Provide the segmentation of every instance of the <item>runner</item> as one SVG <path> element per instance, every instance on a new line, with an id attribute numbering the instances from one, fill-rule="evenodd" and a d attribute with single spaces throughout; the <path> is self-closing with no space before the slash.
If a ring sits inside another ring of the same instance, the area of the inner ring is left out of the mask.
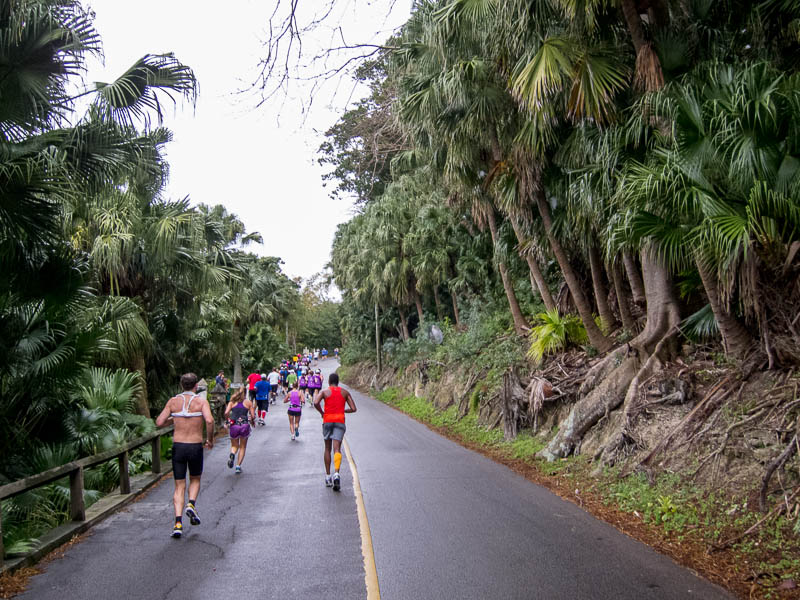
<path id="1" fill-rule="evenodd" d="M 233 468 L 237 453 L 238 458 L 235 470 L 236 475 L 242 472 L 241 466 L 245 456 L 247 443 L 251 430 L 250 423 L 254 421 L 254 406 L 252 401 L 245 399 L 244 390 L 240 389 L 231 399 L 226 407 L 224 415 L 229 419 L 229 432 L 231 444 L 231 448 L 227 464 L 229 468 Z"/>
<path id="2" fill-rule="evenodd" d="M 303 396 L 298 390 L 297 384 L 292 385 L 292 391 L 284 399 L 284 403 L 289 403 L 288 414 L 291 436 L 291 440 L 295 440 L 299 435 L 299 424 L 301 416 L 303 401 Z"/>
<path id="3" fill-rule="evenodd" d="M 256 394 L 256 400 L 258 411 L 258 424 L 264 427 L 269 405 L 269 395 L 271 391 L 271 386 L 267 379 L 267 375 L 263 373 L 261 375 L 261 380 L 255 384 Z"/>
<path id="4" fill-rule="evenodd" d="M 256 370 L 250 374 L 247 379 L 248 383 L 249 394 L 249 398 L 254 404 L 256 399 L 255 384 L 261 380 L 261 375 L 259 370 Z"/>
<path id="5" fill-rule="evenodd" d="M 298 381 L 297 371 L 293 369 L 288 372 L 287 378 L 287 385 L 289 389 L 293 389 Z"/>
<path id="6" fill-rule="evenodd" d="M 335 348 L 334 349 L 334 355 L 336 359 L 338 359 L 339 353 L 339 348 L 337 347 Z"/>
<path id="7" fill-rule="evenodd" d="M 281 366 L 279 373 L 280 377 L 280 386 L 282 387 L 284 395 L 288 392 L 286 381 L 286 377 L 288 376 L 288 364 L 284 361 Z"/>
<path id="8" fill-rule="evenodd" d="M 327 359 L 328 354 L 328 350 L 325 348 L 323 348 L 321 352 L 321 356 L 323 360 Z"/>
<path id="9" fill-rule="evenodd" d="M 312 403 L 314 398 L 315 393 L 322 389 L 322 379 L 321 372 L 318 368 L 315 373 L 311 373 L 307 378 L 307 385 L 311 399 Z"/>
<path id="10" fill-rule="evenodd" d="M 299 377 L 298 382 L 298 386 L 301 396 L 306 403 L 308 400 L 309 394 L 307 386 L 307 382 L 308 378 L 305 373 Z"/>
<path id="11" fill-rule="evenodd" d="M 270 396 L 270 403 L 275 404 L 276 397 L 280 380 L 280 375 L 278 371 L 277 367 L 274 367 L 272 372 L 269 374 L 268 379 L 271 387 Z"/>
<path id="12" fill-rule="evenodd" d="M 203 425 L 205 421 L 206 433 L 205 448 L 212 449 L 214 440 L 214 420 L 207 400 L 195 394 L 198 378 L 194 373 L 187 373 L 181 376 L 180 381 L 183 392 L 169 400 L 156 420 L 156 427 L 164 427 L 170 419 L 174 424 L 172 456 L 173 474 L 175 488 L 173 498 L 175 521 L 171 536 L 179 539 L 182 535 L 182 515 L 184 507 L 187 469 L 189 476 L 188 502 L 185 506 L 185 511 L 192 525 L 200 525 L 200 520 L 196 507 L 203 468 Z"/>
<path id="13" fill-rule="evenodd" d="M 342 459 L 341 452 L 341 445 L 346 430 L 345 423 L 345 413 L 355 413 L 357 409 L 354 400 L 348 391 L 339 387 L 338 373 L 330 373 L 328 382 L 330 386 L 323 391 L 317 393 L 314 402 L 314 407 L 323 417 L 323 437 L 325 446 L 324 459 L 326 473 L 325 486 L 332 486 L 334 491 L 340 491 L 340 478 L 339 471 Z M 333 476 L 330 475 L 331 453 L 333 448 L 334 470 Z M 324 401 L 324 409 L 320 406 Z"/>

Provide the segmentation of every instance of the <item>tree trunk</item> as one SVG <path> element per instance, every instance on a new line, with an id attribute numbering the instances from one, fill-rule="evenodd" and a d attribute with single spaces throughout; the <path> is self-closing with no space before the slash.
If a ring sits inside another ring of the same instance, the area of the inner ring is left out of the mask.
<path id="1" fill-rule="evenodd" d="M 136 413 L 143 416 L 150 417 L 150 412 L 148 398 L 146 374 L 146 364 L 144 356 L 138 354 L 133 361 L 133 368 L 139 375 L 140 390 L 135 400 Z"/>
<path id="2" fill-rule="evenodd" d="M 724 348 L 726 355 L 741 359 L 753 345 L 753 339 L 742 324 L 724 306 L 719 296 L 717 275 L 702 262 L 698 257 L 695 262 L 702 281 L 705 292 L 710 304 L 721 334 Z"/>
<path id="3" fill-rule="evenodd" d="M 545 306 L 548 311 L 556 309 L 556 304 L 552 296 L 537 262 L 530 254 L 526 252 L 523 257 L 526 261 L 528 265 L 530 273 L 532 289 L 538 291 Z M 512 226 L 519 243 L 523 244 L 527 241 L 523 234 L 517 219 L 512 216 L 511 219 Z M 520 252 L 521 257 L 524 254 Z"/>
<path id="4" fill-rule="evenodd" d="M 443 321 L 442 309 L 440 300 L 438 292 L 438 286 L 434 285 L 433 288 L 434 297 L 437 316 L 437 320 L 440 322 Z"/>
<path id="5" fill-rule="evenodd" d="M 677 301 L 674 295 L 674 287 L 668 270 L 654 254 L 642 251 L 642 263 L 647 300 L 647 323 L 644 331 L 630 342 L 630 346 L 637 349 L 637 353 L 629 353 L 626 346 L 621 346 L 590 369 L 579 392 L 581 398 L 573 406 L 568 417 L 561 422 L 558 432 L 538 455 L 550 461 L 567 456 L 578 448 L 586 432 L 615 409 L 637 397 L 638 386 L 650 376 L 661 360 L 668 360 L 676 351 L 676 334 L 680 319 Z M 624 443 L 625 418 L 618 432 L 604 448 L 604 454 Z"/>
<path id="6" fill-rule="evenodd" d="M 636 323 L 630 311 L 628 300 L 624 286 L 623 277 L 619 263 L 614 263 L 612 270 L 612 275 L 620 314 L 624 329 L 629 332 L 634 333 L 636 328 Z"/>
<path id="7" fill-rule="evenodd" d="M 620 0 L 621 7 L 637 55 L 641 48 L 646 44 L 646 40 L 642 23 L 635 0 Z"/>
<path id="8" fill-rule="evenodd" d="M 408 327 L 407 318 L 405 312 L 403 308 L 399 308 L 398 311 L 400 315 L 401 323 L 402 336 L 404 341 L 408 341 L 410 339 L 410 335 Z"/>
<path id="9" fill-rule="evenodd" d="M 644 286 L 637 264 L 632 254 L 627 250 L 623 252 L 623 262 L 633 296 L 634 301 L 637 305 L 644 306 L 646 300 Z"/>
<path id="10" fill-rule="evenodd" d="M 643 351 L 646 357 L 653 353 L 659 342 L 672 330 L 676 330 L 680 323 L 680 313 L 672 279 L 668 269 L 652 250 L 644 249 L 641 253 L 642 267 L 647 304 L 647 320 L 644 331 L 631 341 L 631 345 Z M 663 347 L 661 359 L 667 360 L 677 352 L 676 343 Z"/>
<path id="11" fill-rule="evenodd" d="M 575 273 L 563 248 L 552 230 L 552 219 L 549 206 L 541 189 L 537 189 L 535 193 L 538 210 L 543 220 L 548 240 L 561 269 L 572 297 L 588 335 L 590 343 L 601 353 L 608 351 L 612 346 L 612 342 L 602 333 L 594 321 L 590 306 L 585 296 Z"/>
<path id="12" fill-rule="evenodd" d="M 504 289 L 509 303 L 512 316 L 514 322 L 515 330 L 518 335 L 523 335 L 529 326 L 521 310 L 513 288 L 513 284 L 509 275 L 505 262 L 501 261 L 497 261 L 498 269 L 500 273 Z M 498 241 L 498 235 L 494 213 L 494 209 L 490 208 L 488 218 L 489 226 L 493 244 L 493 249 L 496 248 Z"/>
<path id="13" fill-rule="evenodd" d="M 234 343 L 233 360 L 233 385 L 241 385 L 243 380 L 242 372 L 240 342 L 241 344 L 241 335 L 239 323 L 235 323 L 233 327 L 233 339 Z M 288 345 L 288 328 L 287 330 L 287 347 Z"/>
<path id="14" fill-rule="evenodd" d="M 601 321 L 606 332 L 610 332 L 616 321 L 608 302 L 608 293 L 604 278 L 604 271 L 602 261 L 599 253 L 595 245 L 591 245 L 589 249 L 590 267 L 593 284 L 594 292 Z"/>
<path id="15" fill-rule="evenodd" d="M 452 303 L 455 321 L 456 327 L 459 328 L 461 324 L 456 293 L 451 290 L 450 294 Z"/>
<path id="16" fill-rule="evenodd" d="M 420 297 L 418 293 L 415 288 L 412 288 L 412 295 L 416 308 L 418 314 L 419 322 L 420 327 L 424 320 L 424 316 L 423 309 Z"/>

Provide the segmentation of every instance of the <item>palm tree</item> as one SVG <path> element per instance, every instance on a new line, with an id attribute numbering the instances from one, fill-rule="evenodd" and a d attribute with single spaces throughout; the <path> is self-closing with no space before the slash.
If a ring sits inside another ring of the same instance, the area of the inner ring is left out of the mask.
<path id="1" fill-rule="evenodd" d="M 131 124 L 137 120 L 149 124 L 154 109 L 160 121 L 160 96 L 173 93 L 192 100 L 196 97 L 196 82 L 190 69 L 170 55 L 148 55 L 136 62 L 130 70 L 111 84 L 99 84 L 79 96 L 93 96 L 90 107 L 83 118 L 73 118 L 74 97 L 68 95 L 69 83 L 82 72 L 85 55 L 100 53 L 100 39 L 93 26 L 91 14 L 76 1 L 65 0 L 57 3 L 8 1 L 0 5 L 0 36 L 6 41 L 0 50 L 0 95 L 3 99 L 0 118 L 2 157 L 0 161 L 0 258 L 8 275 L 0 289 L 1 318 L 17 322 L 20 315 L 42 315 L 61 312 L 65 318 L 36 351 L 37 359 L 49 344 L 56 344 L 57 353 L 48 359 L 48 372 L 69 364 L 79 372 L 97 353 L 108 353 L 106 342 L 90 331 L 70 330 L 82 317 L 76 303 L 67 307 L 47 306 L 48 299 L 34 300 L 40 278 L 73 277 L 76 269 L 88 275 L 83 258 L 68 259 L 73 249 L 67 246 L 62 228 L 64 215 L 70 224 L 74 205 L 107 189 L 126 175 L 132 190 L 136 179 L 159 177 L 162 171 L 150 152 L 163 140 L 164 132 L 157 129 L 136 135 Z M 148 346 L 139 321 L 127 318 L 116 322 L 108 333 L 115 342 L 114 352 L 123 352 Z M 63 360 L 76 345 L 84 346 L 71 360 Z M 10 342 L 20 348 L 26 336 Z M 58 265 L 65 271 L 57 275 L 52 269 Z M 131 305 L 127 305 L 127 316 L 132 316 Z M 91 301 L 80 310 L 90 310 Z M 110 244 L 121 244 L 119 237 Z M 94 339 L 94 348 L 86 347 Z"/>
<path id="2" fill-rule="evenodd" d="M 476 222 L 488 228 L 496 247 L 499 242 L 496 207 L 483 186 L 482 177 L 496 169 L 503 159 L 499 138 L 508 123 L 497 121 L 496 115 L 507 113 L 511 102 L 488 65 L 477 57 L 469 46 L 471 41 L 464 36 L 458 39 L 446 39 L 439 35 L 435 18 L 430 9 L 421 6 L 404 32 L 404 46 L 395 56 L 395 76 L 400 81 L 399 118 L 411 136 L 427 149 L 428 158 L 443 157 L 443 171 L 447 182 L 454 194 L 468 203 Z M 517 333 L 521 334 L 529 327 L 519 305 L 507 265 L 504 260 L 496 260 Z"/>
<path id="3" fill-rule="evenodd" d="M 739 312 L 758 322 L 762 336 L 766 331 L 766 300 L 757 277 L 745 274 L 776 266 L 800 228 L 797 194 L 800 170 L 791 156 L 793 130 L 787 127 L 794 109 L 794 82 L 783 82 L 780 74 L 764 63 L 754 64 L 740 70 L 718 64 L 702 69 L 669 86 L 653 103 L 654 112 L 672 122 L 675 134 L 646 164 L 631 164 L 626 195 L 636 210 L 631 216 L 631 226 L 636 236 L 656 239 L 673 269 L 696 268 L 720 331 L 726 352 L 741 359 L 752 347 L 753 338 L 737 316 Z M 743 301 L 737 311 L 736 293 Z M 769 117 L 757 116 L 760 111 Z"/>

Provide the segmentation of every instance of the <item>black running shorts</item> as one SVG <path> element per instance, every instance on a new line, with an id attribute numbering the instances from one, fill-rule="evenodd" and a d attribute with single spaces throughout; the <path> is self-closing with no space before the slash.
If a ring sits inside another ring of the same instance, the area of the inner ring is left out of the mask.
<path id="1" fill-rule="evenodd" d="M 269 399 L 260 399 L 256 400 L 257 404 L 257 407 L 259 411 L 268 411 L 269 409 Z"/>
<path id="2" fill-rule="evenodd" d="M 188 471 L 189 475 L 195 477 L 202 475 L 203 469 L 203 443 L 188 443 L 174 442 L 172 453 L 173 472 L 175 480 L 184 480 Z"/>

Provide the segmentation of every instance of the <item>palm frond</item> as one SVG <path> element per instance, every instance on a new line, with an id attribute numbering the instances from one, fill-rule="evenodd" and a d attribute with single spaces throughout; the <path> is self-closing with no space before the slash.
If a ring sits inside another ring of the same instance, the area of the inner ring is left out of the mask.
<path id="1" fill-rule="evenodd" d="M 172 53 L 158 55 L 146 55 L 134 63 L 127 71 L 112 83 L 95 83 L 98 94 L 97 104 L 107 117 L 132 126 L 135 121 L 145 122 L 145 127 L 149 127 L 151 111 L 157 116 L 159 124 L 163 119 L 163 113 L 161 96 L 166 96 L 175 106 L 177 102 L 176 94 L 195 103 L 198 91 L 197 81 L 192 70 L 178 61 Z"/>

